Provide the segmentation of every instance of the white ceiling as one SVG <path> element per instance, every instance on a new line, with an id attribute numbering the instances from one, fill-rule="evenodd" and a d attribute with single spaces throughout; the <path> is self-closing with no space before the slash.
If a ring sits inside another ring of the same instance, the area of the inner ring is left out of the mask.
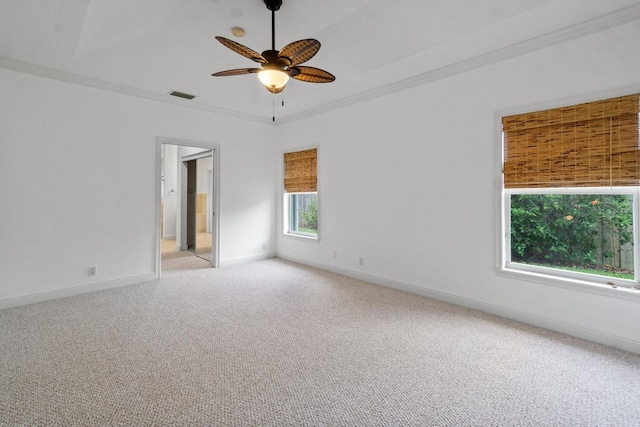
<path id="1" fill-rule="evenodd" d="M 252 67 L 256 64 L 228 49 L 214 39 L 216 35 L 227 37 L 260 52 L 270 48 L 271 15 L 261 0 L 0 0 L 0 67 L 11 69 L 205 110 L 267 122 L 271 121 L 274 98 L 258 81 L 256 76 L 210 77 L 213 72 L 235 68 Z M 495 62 L 607 28 L 640 19 L 640 0 L 283 0 L 283 6 L 276 14 L 276 50 L 297 39 L 316 38 L 323 44 L 319 53 L 306 64 L 327 70 L 338 77 L 333 84 L 313 84 L 292 80 L 284 91 L 286 106 L 280 107 L 281 95 L 275 96 L 276 114 L 279 124 Z M 187 101 L 167 95 L 172 89 L 196 95 L 195 100 Z M 230 33 L 234 25 L 246 29 L 246 36 L 238 39 Z"/>

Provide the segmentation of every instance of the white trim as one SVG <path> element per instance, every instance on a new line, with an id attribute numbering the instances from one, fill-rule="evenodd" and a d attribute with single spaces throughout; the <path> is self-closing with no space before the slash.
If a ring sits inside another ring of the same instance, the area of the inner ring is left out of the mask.
<path id="1" fill-rule="evenodd" d="M 574 96 L 563 98 L 556 98 L 550 101 L 524 104 L 498 110 L 495 115 L 496 133 L 498 140 L 501 140 L 502 130 L 502 118 L 513 115 L 530 113 L 531 112 L 559 108 L 591 102 L 600 101 L 606 99 L 630 95 L 640 92 L 640 84 L 636 85 L 622 86 L 597 92 L 591 92 L 588 94 L 580 96 Z M 498 157 L 502 160 L 502 152 L 501 150 Z"/>
<path id="2" fill-rule="evenodd" d="M 222 259 L 219 265 L 221 267 L 227 267 L 257 261 L 273 258 L 276 256 L 275 252 L 270 251 L 257 254 L 247 255 L 238 257 Z"/>
<path id="3" fill-rule="evenodd" d="M 313 242 L 319 242 L 320 238 L 318 236 L 314 235 L 301 233 L 287 232 L 283 232 L 282 235 L 285 239 L 286 238 L 300 239 Z"/>
<path id="4" fill-rule="evenodd" d="M 264 117 L 213 106 L 164 94 L 160 94 L 81 75 L 6 58 L 0 57 L 0 68 L 11 70 L 80 85 L 183 107 L 265 124 L 279 125 L 293 122 L 388 95 L 397 92 L 426 84 L 468 71 L 510 59 L 552 46 L 557 45 L 601 31 L 623 25 L 640 19 L 640 5 L 635 4 L 558 30 L 491 51 L 433 70 L 428 71 L 412 77 L 364 91 L 351 96 L 292 114 L 275 121 Z"/>
<path id="5" fill-rule="evenodd" d="M 556 275 L 544 274 L 536 271 L 532 271 L 512 269 L 499 269 L 495 272 L 498 276 L 521 280 L 546 286 L 559 287 L 612 298 L 627 300 L 640 301 L 640 291 L 630 287 L 626 287 L 621 285 L 615 288 L 595 281 L 588 281 Z M 612 277 L 613 282 L 618 280 Z"/>
<path id="6" fill-rule="evenodd" d="M 283 214 L 282 219 L 282 232 L 283 236 L 292 237 L 298 239 L 303 239 L 318 242 L 320 239 L 320 215 L 318 214 L 318 225 L 317 233 L 315 234 L 300 232 L 290 231 L 291 219 L 289 216 L 291 208 L 291 195 L 305 195 L 312 194 L 316 196 L 316 210 L 319 211 L 318 202 L 319 201 L 318 192 L 283 192 L 282 210 Z"/>
<path id="7" fill-rule="evenodd" d="M 321 151 L 320 144 L 314 144 L 301 147 L 281 149 L 280 159 L 279 182 L 280 183 L 279 190 L 281 198 L 281 203 L 278 203 L 277 212 L 280 216 L 279 224 L 276 233 L 284 237 L 301 240 L 320 242 L 322 216 L 321 213 L 320 191 L 321 187 L 320 172 L 321 159 L 320 161 Z M 284 189 L 284 176 L 285 170 L 284 155 L 288 153 L 293 153 L 301 151 L 311 150 L 316 149 L 316 168 L 318 176 L 315 192 L 303 192 L 297 194 L 316 194 L 316 207 L 318 214 L 318 232 L 316 236 L 310 236 L 292 233 L 287 232 L 288 228 L 286 221 L 288 217 L 288 202 L 287 193 Z"/>
<path id="8" fill-rule="evenodd" d="M 212 149 L 206 149 L 204 151 L 182 157 L 181 160 L 182 162 L 186 162 L 200 159 L 209 157 L 213 156 Z"/>
<path id="9" fill-rule="evenodd" d="M 632 279 L 628 279 L 591 273 L 576 272 L 572 270 L 567 270 L 550 266 L 538 265 L 533 265 L 511 261 L 507 261 L 504 269 L 499 270 L 502 271 L 518 272 L 528 274 L 532 274 L 537 277 L 544 278 L 555 278 L 573 283 L 609 288 L 613 289 L 624 288 L 638 292 L 639 283 Z"/>
<path id="10" fill-rule="evenodd" d="M 282 259 L 332 272 L 382 286 L 401 290 L 426 297 L 469 308 L 543 328 L 579 338 L 617 348 L 634 353 L 640 354 L 640 340 L 631 336 L 604 330 L 584 327 L 561 320 L 541 316 L 534 313 L 526 312 L 492 304 L 437 290 L 421 285 L 399 281 L 337 266 L 289 256 L 277 255 Z"/>
<path id="11" fill-rule="evenodd" d="M 88 284 L 74 286 L 17 297 L 0 300 L 0 309 L 2 309 L 36 303 L 67 297 L 87 293 L 152 281 L 156 279 L 155 273 L 147 273 L 143 274 L 105 281 Z"/>
<path id="12" fill-rule="evenodd" d="M 272 124 L 272 120 L 264 117 L 236 111 L 201 103 L 193 100 L 188 100 L 166 94 L 161 94 L 81 75 L 6 58 L 0 56 L 0 68 L 33 75 L 83 86 L 120 94 L 178 106 L 201 111 L 209 112 L 234 118 L 244 120 L 265 124 Z"/>
<path id="13" fill-rule="evenodd" d="M 601 195 L 612 195 L 623 194 L 633 196 L 633 217 L 634 225 L 640 212 L 639 207 L 640 191 L 639 187 L 573 187 L 571 188 L 525 188 L 503 189 L 503 221 L 505 233 L 502 244 L 503 250 L 500 271 L 534 273 L 533 277 L 550 278 L 557 278 L 574 283 L 591 284 L 600 286 L 613 285 L 619 288 L 625 287 L 638 289 L 638 275 L 637 250 L 634 250 L 634 279 L 624 279 L 610 276 L 578 272 L 551 267 L 533 265 L 515 262 L 511 261 L 511 234 L 510 199 L 511 195 L 541 195 L 550 194 L 567 195 L 578 194 Z M 634 226 L 634 247 L 638 249 L 639 236 L 638 229 Z"/>
<path id="14" fill-rule="evenodd" d="M 412 77 L 358 93 L 352 96 L 335 101 L 278 119 L 274 124 L 279 125 L 293 122 L 385 96 L 404 90 L 420 86 L 463 73 L 524 55 L 556 45 L 564 43 L 602 31 L 629 23 L 640 19 L 640 5 L 636 4 L 545 34 L 453 63 L 434 70 L 428 71 Z"/>
<path id="15" fill-rule="evenodd" d="M 156 186 L 155 221 L 156 239 L 155 252 L 156 250 L 155 271 L 155 278 L 160 279 L 161 269 L 162 237 L 163 224 L 161 223 L 163 219 L 161 213 L 163 209 L 163 193 L 162 195 L 164 177 L 162 172 L 163 154 L 162 149 L 163 143 L 156 137 L 156 174 L 155 178 Z"/>
<path id="16" fill-rule="evenodd" d="M 496 271 L 498 275 L 518 279 L 554 286 L 568 287 L 581 292 L 592 292 L 601 286 L 600 284 L 548 275 L 517 270 L 507 268 L 507 253 L 510 253 L 510 239 L 508 235 L 510 231 L 509 220 L 506 210 L 509 194 L 504 188 L 503 178 L 504 156 L 504 146 L 502 124 L 503 117 L 535 111 L 564 107 L 568 105 L 574 105 L 622 96 L 640 92 L 640 85 L 632 85 L 606 90 L 581 96 L 556 99 L 542 103 L 534 103 L 497 110 L 494 116 L 494 129 L 495 141 L 502 141 L 495 145 L 495 165 L 494 169 L 496 174 L 494 179 L 496 204 L 498 208 L 495 215 L 496 237 L 495 247 Z M 554 189 L 549 191 L 559 194 L 568 193 L 588 193 L 596 191 L 602 193 L 609 191 L 608 186 L 596 190 L 589 188 Z M 628 189 L 618 187 L 619 192 L 630 193 L 635 195 L 637 215 L 634 213 L 634 222 L 640 213 L 640 196 L 637 188 Z M 638 225 L 634 223 L 634 248 L 639 248 L 640 236 Z M 526 193 L 541 193 L 536 189 L 514 189 L 519 192 Z M 636 265 L 640 265 L 640 250 L 635 250 Z M 605 289 L 609 292 L 613 291 L 615 296 L 620 296 L 620 292 L 614 293 L 619 289 Z M 639 271 L 633 272 L 638 278 Z M 634 14 L 636 9 L 640 10 L 640 6 L 634 8 Z M 592 286 L 584 286 L 583 282 L 587 284 Z M 636 290 L 631 290 L 634 294 Z"/>
<path id="17" fill-rule="evenodd" d="M 161 148 L 163 144 L 201 148 L 207 151 L 206 158 L 211 154 L 213 166 L 213 184 L 212 189 L 214 193 L 211 202 L 211 208 L 213 216 L 212 247 L 211 266 L 215 268 L 220 266 L 220 148 L 219 144 L 210 142 L 203 142 L 165 137 L 156 137 L 156 216 L 156 264 L 155 269 L 157 278 L 161 277 L 161 234 L 160 213 L 162 201 L 161 186 L 161 169 L 162 157 Z M 203 157 L 203 153 L 198 153 L 194 155 Z"/>

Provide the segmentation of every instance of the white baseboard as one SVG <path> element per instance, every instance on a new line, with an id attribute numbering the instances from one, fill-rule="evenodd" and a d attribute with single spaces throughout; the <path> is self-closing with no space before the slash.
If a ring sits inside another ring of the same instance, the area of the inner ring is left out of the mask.
<path id="1" fill-rule="evenodd" d="M 28 295 L 0 300 L 0 309 L 2 309 L 41 302 L 80 294 L 102 290 L 129 285 L 156 280 L 157 278 L 155 273 L 148 273 L 100 282 L 70 287 Z"/>
<path id="2" fill-rule="evenodd" d="M 605 331 L 584 327 L 555 319 L 544 317 L 534 314 L 487 303 L 418 285 L 399 281 L 337 266 L 279 254 L 279 258 L 343 275 L 379 285 L 401 290 L 426 297 L 465 307 L 532 325 L 579 338 L 617 348 L 634 353 L 640 354 L 640 342 L 635 338 Z"/>
<path id="3" fill-rule="evenodd" d="M 232 258 L 221 259 L 219 263 L 219 267 L 226 267 L 234 265 L 242 264 L 266 259 L 273 258 L 276 256 L 274 252 L 266 252 L 262 253 L 244 256 Z"/>
<path id="4" fill-rule="evenodd" d="M 161 239 L 166 240 L 176 240 L 176 235 L 166 235 Z"/>

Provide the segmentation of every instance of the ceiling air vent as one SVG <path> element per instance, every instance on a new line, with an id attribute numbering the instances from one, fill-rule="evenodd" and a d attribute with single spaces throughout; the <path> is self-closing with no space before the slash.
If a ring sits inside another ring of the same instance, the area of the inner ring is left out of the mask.
<path id="1" fill-rule="evenodd" d="M 173 91 L 169 93 L 169 95 L 177 97 L 186 99 L 191 100 L 195 98 L 195 95 L 193 95 L 177 91 Z"/>

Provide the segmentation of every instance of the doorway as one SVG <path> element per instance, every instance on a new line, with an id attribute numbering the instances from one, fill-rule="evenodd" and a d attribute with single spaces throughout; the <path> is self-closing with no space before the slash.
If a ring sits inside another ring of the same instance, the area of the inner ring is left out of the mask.
<path id="1" fill-rule="evenodd" d="M 183 157 L 182 162 L 187 175 L 185 190 L 187 194 L 187 201 L 183 211 L 186 218 L 187 236 L 187 250 L 197 256 L 206 260 L 210 260 L 213 246 L 211 228 L 207 226 L 212 222 L 213 213 L 210 207 L 211 196 L 210 192 L 211 184 L 208 180 L 212 179 L 211 175 L 213 167 L 212 160 L 212 149 L 191 155 Z"/>
<path id="2" fill-rule="evenodd" d="M 157 187 L 158 193 L 157 236 L 157 255 L 156 272 L 158 279 L 161 275 L 162 261 L 179 257 L 197 257 L 204 260 L 212 267 L 219 266 L 219 222 L 218 217 L 219 193 L 219 150 L 218 145 L 163 138 L 158 138 L 158 170 L 159 178 Z"/>

